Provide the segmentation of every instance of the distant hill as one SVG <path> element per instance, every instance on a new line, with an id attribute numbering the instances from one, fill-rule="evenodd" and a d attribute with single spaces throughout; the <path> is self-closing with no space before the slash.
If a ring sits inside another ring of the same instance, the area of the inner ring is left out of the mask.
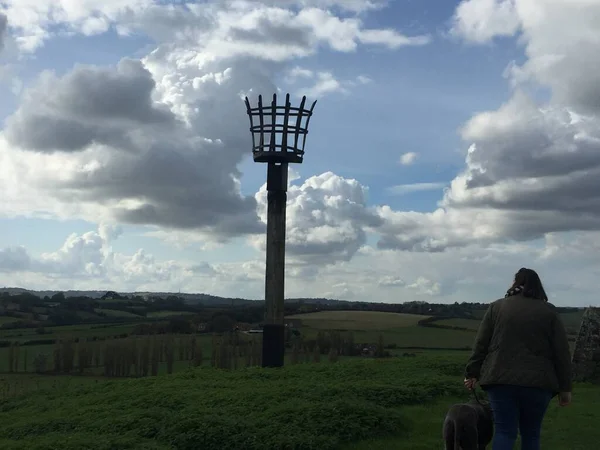
<path id="1" fill-rule="evenodd" d="M 137 296 L 150 300 L 154 297 L 166 298 L 170 296 L 176 296 L 182 299 L 189 304 L 196 304 L 201 303 L 207 306 L 242 306 L 245 304 L 259 304 L 264 302 L 264 300 L 237 298 L 220 297 L 202 293 L 196 293 L 192 294 L 188 293 L 158 292 L 118 292 L 121 295 L 130 297 Z M 26 293 L 30 293 L 41 298 L 46 296 L 51 297 L 57 293 L 61 292 L 67 297 L 87 297 L 95 299 L 99 299 L 106 294 L 107 290 L 70 290 L 66 291 L 50 290 L 45 290 L 39 291 L 16 287 L 2 287 L 0 292 L 7 292 L 12 295 Z M 284 301 L 287 303 L 295 303 L 302 302 L 306 304 L 339 305 L 350 303 L 342 300 L 319 298 L 291 298 Z"/>
<path id="2" fill-rule="evenodd" d="M 377 302 L 355 301 L 321 298 L 287 298 L 284 303 L 289 304 L 318 305 L 337 309 L 350 309 L 373 310 L 388 312 L 440 315 L 442 310 L 444 315 L 451 317 L 481 318 L 487 308 L 488 303 L 461 303 L 447 304 L 431 303 L 420 301 L 409 301 L 393 304 Z M 223 297 L 200 293 L 148 292 L 119 292 L 120 295 L 131 297 L 137 296 L 148 301 L 158 298 L 179 297 L 186 303 L 190 305 L 201 304 L 208 307 L 256 305 L 262 304 L 265 300 Z M 99 299 L 111 290 L 69 290 L 65 291 L 51 290 L 43 290 L 39 291 L 16 287 L 2 287 L 0 292 L 7 292 L 11 295 L 30 293 L 41 298 L 46 296 L 51 297 L 57 293 L 61 292 L 67 297 L 88 297 L 94 299 Z M 564 313 L 568 312 L 583 311 L 585 307 L 556 307 L 559 311 Z M 465 305 L 470 312 L 464 316 Z"/>

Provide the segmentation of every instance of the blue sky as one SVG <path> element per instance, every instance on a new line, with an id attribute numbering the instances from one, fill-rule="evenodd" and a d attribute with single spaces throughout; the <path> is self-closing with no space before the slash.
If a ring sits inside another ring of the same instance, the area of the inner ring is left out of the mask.
<path id="1" fill-rule="evenodd" d="M 437 263 L 434 273 L 444 274 L 444 265 L 454 257 L 468 262 L 475 256 L 465 253 L 472 244 L 480 246 L 474 251 L 490 255 L 489 245 L 500 245 L 511 262 L 519 245 L 529 245 L 541 252 L 563 227 L 544 227 L 529 223 L 529 231 L 507 222 L 513 215 L 498 216 L 500 209 L 487 205 L 484 216 L 471 207 L 474 200 L 457 185 L 446 197 L 441 187 L 477 170 L 472 162 L 465 162 L 468 148 L 476 142 L 480 162 L 501 150 L 474 123 L 462 138 L 459 130 L 486 111 L 494 112 L 515 98 L 514 79 L 505 71 L 511 63 L 524 67 L 533 54 L 525 52 L 531 42 L 519 39 L 517 23 L 526 28 L 527 18 L 498 16 L 496 22 L 489 22 L 499 10 L 492 8 L 470 18 L 469 4 L 491 4 L 481 1 L 391 1 L 380 9 L 355 14 L 342 8 L 351 1 L 335 0 L 328 16 L 342 20 L 361 19 L 361 30 L 391 30 L 399 36 L 430 36 L 427 45 L 362 44 L 358 33 L 355 51 L 336 51 L 334 35 L 313 46 L 310 56 L 275 62 L 243 54 L 238 58 L 252 58 L 269 68 L 271 80 L 282 91 L 296 94 L 310 91 L 310 78 L 289 83 L 290 70 L 298 67 L 316 74 L 327 72 L 347 90 L 324 92 L 319 96 L 308 138 L 304 163 L 291 168 L 300 174 L 289 196 L 296 204 L 289 217 L 288 233 L 297 233 L 297 241 L 291 242 L 290 267 L 317 266 L 328 283 L 315 282 L 311 295 L 355 295 L 358 288 L 342 275 L 361 266 L 368 257 L 384 260 L 368 252 L 380 251 L 400 265 L 417 258 L 426 267 Z M 141 249 L 153 257 L 152 270 L 164 271 L 168 261 L 180 264 L 167 287 L 179 284 L 188 289 L 236 294 L 244 282 L 194 281 L 190 267 L 200 262 L 215 266 L 221 275 L 236 264 L 259 272 L 263 254 L 259 235 L 235 234 L 224 244 L 217 229 L 173 227 L 116 220 L 106 200 L 90 203 L 82 213 L 62 206 L 44 208 L 54 200 L 24 207 L 17 192 L 13 206 L 6 206 L 0 218 L 0 248 L 24 247 L 31 260 L 76 260 L 84 264 L 98 264 L 103 275 L 78 277 L 77 286 L 99 287 L 109 282 L 125 289 L 160 287 L 150 279 L 141 281 L 126 270 L 145 274 L 149 269 L 132 270 L 135 253 Z M 61 81 L 83 64 L 112 71 L 122 58 L 145 61 L 156 47 L 171 58 L 147 66 L 157 86 L 152 101 L 166 101 L 176 115 L 184 111 L 166 95 L 186 87 L 171 80 L 199 77 L 238 65 L 235 58 L 218 53 L 211 69 L 175 62 L 185 51 L 202 57 L 218 47 L 226 22 L 204 28 L 201 19 L 188 25 L 190 35 L 204 36 L 196 41 L 165 31 L 155 40 L 151 20 L 158 18 L 141 8 L 127 16 L 115 6 L 94 7 L 69 22 L 40 22 L 49 35 L 36 49 L 25 49 L 19 42 L 37 24 L 23 22 L 27 9 L 9 1 L 9 27 L 1 63 L 13 67 L 12 76 L 3 76 L 0 89 L 4 99 L 0 112 L 9 130 L 33 109 L 26 109 L 28 89 L 39 89 L 39 74 L 52 70 Z M 448 302 L 460 297 L 458 280 L 435 280 L 435 274 L 412 273 L 399 276 L 407 293 Z M 318 233 L 332 233 L 348 246 L 341 250 L 321 234 L 312 236 L 302 231 L 317 213 L 306 209 L 317 204 L 328 205 L 337 194 L 349 209 L 361 202 L 359 191 L 365 194 L 364 214 L 345 216 L 326 208 L 321 211 L 329 216 Z M 70 235 L 100 234 L 99 225 L 119 226 L 118 237 L 101 241 L 102 253 L 89 260 L 68 252 L 56 253 Z M 241 172 L 241 196 L 253 198 L 265 181 L 266 166 L 252 162 L 250 135 L 247 131 L 247 154 L 234 163 Z M 535 103 L 553 102 L 553 85 L 535 80 L 520 89 Z M 106 19 L 112 25 L 107 32 L 89 36 L 82 32 L 87 15 Z M 291 1 L 290 12 L 323 21 L 324 2 L 313 1 L 311 5 L 321 9 L 317 13 Z M 241 137 L 249 125 L 239 115 L 224 115 L 221 123 L 229 123 L 234 135 Z M 0 283 L 39 281 L 31 271 L 1 274 Z M 248 18 L 257 13 L 276 21 L 274 10 L 259 2 L 244 7 Z M 431 183 L 438 187 L 399 194 L 391 192 L 392 186 Z M 64 165 L 78 156 L 56 149 L 49 160 Z M 205 91 L 196 100 L 183 94 L 178 101 L 188 109 L 211 93 Z M 135 23 L 138 31 L 128 36 L 118 35 L 116 27 Z M 408 152 L 417 154 L 413 164 L 401 165 L 399 157 Z M 121 261 L 121 270 L 107 275 L 108 261 Z M 225 4 L 221 4 L 222 17 L 238 17 Z M 255 276 L 250 292 L 260 294 L 260 278 Z M 306 36 L 306 40 L 325 33 L 325 26 Z M 335 178 L 310 181 L 331 171 Z M 444 215 L 437 218 L 430 214 L 442 205 Z M 580 227 L 568 231 L 594 231 L 596 226 Z M 501 275 L 490 275 L 496 285 L 502 286 Z M 487 31 L 476 22 L 497 24 Z M 485 292 L 485 281 L 480 282 L 474 292 Z M 307 281 L 292 280 L 290 285 L 304 286 Z M 368 77 L 369 83 L 352 82 L 360 77 Z M 443 252 L 431 251 L 431 246 L 447 248 Z M 467 207 L 473 219 L 459 212 Z M 14 92 L 15 79 L 24 87 Z M 27 148 L 30 155 L 46 151 Z M 189 205 L 193 210 L 202 211 L 202 205 Z M 319 188 L 307 189 L 311 182 L 319 184 Z M 282 4 L 277 15 L 289 10 Z M 384 221 L 375 227 L 374 216 Z M 566 233 L 567 240 L 581 237 Z M 249 78 L 259 75 L 249 68 Z M 338 286 L 338 290 L 327 291 L 327 286 Z M 454 293 L 442 299 L 444 291 Z M 58 2 L 56 8 L 69 8 Z M 57 32 L 69 28 L 73 33 Z"/>

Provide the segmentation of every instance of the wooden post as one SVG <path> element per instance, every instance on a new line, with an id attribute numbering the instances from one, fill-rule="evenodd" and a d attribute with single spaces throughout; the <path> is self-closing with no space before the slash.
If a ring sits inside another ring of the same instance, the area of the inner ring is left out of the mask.
<path id="1" fill-rule="evenodd" d="M 265 280 L 265 321 L 263 329 L 262 367 L 280 367 L 284 366 L 285 342 L 284 323 L 285 249 L 286 227 L 286 210 L 288 175 L 288 163 L 279 164 L 269 163 L 267 177 L 268 204 L 267 211 L 266 273 Z"/>
<path id="2" fill-rule="evenodd" d="M 308 126 L 316 104 L 315 100 L 309 110 L 305 108 L 306 97 L 303 97 L 299 108 L 291 108 L 290 94 L 286 95 L 285 106 L 277 106 L 277 94 L 274 93 L 270 107 L 263 104 L 262 95 L 258 95 L 258 107 L 252 109 L 248 97 L 244 98 L 250 123 L 253 158 L 255 162 L 268 163 L 267 180 L 268 205 L 267 210 L 266 272 L 265 281 L 265 314 L 263 328 L 262 367 L 282 367 L 284 363 L 285 348 L 284 297 L 286 218 L 286 207 L 289 163 L 302 163 Z M 283 118 L 280 123 L 277 118 Z"/>

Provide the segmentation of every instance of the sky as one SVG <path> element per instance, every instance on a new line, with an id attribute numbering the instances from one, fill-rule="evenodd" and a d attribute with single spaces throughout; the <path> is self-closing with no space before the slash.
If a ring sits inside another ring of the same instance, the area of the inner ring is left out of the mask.
<path id="1" fill-rule="evenodd" d="M 591 0 L 210 0 L 190 2 L 171 0 L 4 0 L 0 2 L 0 116 L 0 286 L 36 289 L 197 292 L 257 299 L 264 297 L 266 206 L 266 165 L 252 162 L 252 142 L 243 98 L 290 94 L 294 105 L 303 97 L 318 101 L 310 124 L 303 163 L 290 165 L 287 214 L 286 297 L 318 297 L 377 302 L 488 302 L 503 297 L 519 267 L 537 270 L 553 304 L 563 306 L 600 306 L 597 282 L 600 275 L 600 30 L 600 1 Z"/>

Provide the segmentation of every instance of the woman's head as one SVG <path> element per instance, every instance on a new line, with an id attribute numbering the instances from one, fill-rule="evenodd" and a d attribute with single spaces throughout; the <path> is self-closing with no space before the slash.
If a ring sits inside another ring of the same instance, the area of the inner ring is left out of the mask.
<path id="1" fill-rule="evenodd" d="M 523 295 L 527 297 L 535 298 L 548 301 L 548 299 L 539 276 L 534 270 L 526 268 L 521 268 L 515 275 L 513 284 L 513 288 L 519 286 L 523 287 Z"/>

